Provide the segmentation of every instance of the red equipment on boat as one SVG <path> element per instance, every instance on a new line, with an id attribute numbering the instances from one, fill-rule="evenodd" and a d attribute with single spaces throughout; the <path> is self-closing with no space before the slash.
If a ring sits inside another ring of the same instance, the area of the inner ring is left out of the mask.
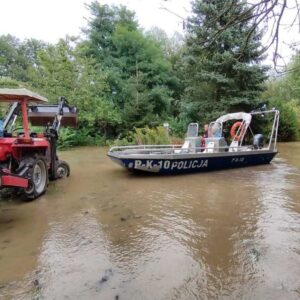
<path id="1" fill-rule="evenodd" d="M 237 141 L 238 141 L 244 136 L 245 128 L 243 124 L 241 123 L 243 122 L 237 121 L 239 122 L 235 122 L 232 126 L 230 132 L 230 134 L 232 138 L 233 139 Z M 236 134 L 239 133 L 238 135 Z"/>

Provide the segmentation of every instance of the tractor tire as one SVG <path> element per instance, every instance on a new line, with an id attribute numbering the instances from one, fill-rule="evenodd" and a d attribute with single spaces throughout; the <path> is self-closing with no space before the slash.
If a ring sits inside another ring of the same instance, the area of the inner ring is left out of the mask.
<path id="1" fill-rule="evenodd" d="M 58 179 L 62 179 L 70 176 L 70 168 L 68 164 L 65 161 L 59 160 L 56 163 L 56 171 L 55 169 L 56 174 L 56 178 Z"/>
<path id="2" fill-rule="evenodd" d="M 35 199 L 43 194 L 46 190 L 48 183 L 48 171 L 47 164 L 44 158 L 40 156 L 35 156 L 37 157 L 27 157 L 22 160 L 25 164 L 30 166 L 30 167 L 27 173 L 27 177 L 29 181 L 29 183 L 28 187 L 24 190 L 26 199 L 24 200 L 31 200 Z"/>

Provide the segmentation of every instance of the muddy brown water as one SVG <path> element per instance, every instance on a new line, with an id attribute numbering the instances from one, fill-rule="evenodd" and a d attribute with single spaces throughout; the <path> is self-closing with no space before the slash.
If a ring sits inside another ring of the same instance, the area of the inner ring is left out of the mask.
<path id="1" fill-rule="evenodd" d="M 279 145 L 280 153 L 270 165 L 198 174 L 171 177 L 137 176 L 129 173 L 107 159 L 105 148 L 81 148 L 61 153 L 61 157 L 70 163 L 72 170 L 71 178 L 51 183 L 46 194 L 34 202 L 23 203 L 17 200 L 0 200 L 0 299 L 201 299 L 300 299 L 300 142 Z"/>

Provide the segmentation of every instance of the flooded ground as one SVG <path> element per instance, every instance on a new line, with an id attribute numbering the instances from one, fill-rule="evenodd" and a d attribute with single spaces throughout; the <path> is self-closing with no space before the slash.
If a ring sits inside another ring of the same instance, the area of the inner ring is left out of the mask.
<path id="1" fill-rule="evenodd" d="M 47 194 L 32 203 L 23 203 L 16 200 L 0 202 L 0 299 L 192 299 L 300 299 L 300 143 L 280 144 L 280 153 L 270 165 L 208 173 L 169 177 L 136 176 L 127 172 L 111 162 L 106 156 L 106 149 L 84 148 L 64 152 L 60 155 L 71 164 L 72 171 L 71 178 L 51 183 Z"/>

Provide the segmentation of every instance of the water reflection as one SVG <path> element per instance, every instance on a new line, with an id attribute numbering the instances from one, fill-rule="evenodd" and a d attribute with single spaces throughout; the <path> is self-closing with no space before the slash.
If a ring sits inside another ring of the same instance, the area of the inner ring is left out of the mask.
<path id="1" fill-rule="evenodd" d="M 21 245 L 26 241 L 18 231 L 24 222 L 28 225 L 33 217 L 37 227 L 42 229 L 32 232 L 32 239 L 37 241 L 31 245 L 35 261 L 29 263 L 21 278 L 9 253 L 17 254 L 21 259 L 27 259 L 20 250 L 7 246 L 6 251 L 0 249 L 0 266 L 10 267 L 12 271 L 9 276 L 2 272 L 0 295 L 29 298 L 38 297 L 49 299 L 73 298 L 108 299 L 210 299 L 228 298 L 267 299 L 281 298 L 296 299 L 300 297 L 300 259 L 299 174 L 300 166 L 299 145 L 294 144 L 285 151 L 286 145 L 282 145 L 282 154 L 270 165 L 210 173 L 171 177 L 139 177 L 131 175 L 110 163 L 106 158 L 104 149 L 99 160 L 99 150 L 85 148 L 63 154 L 73 167 L 73 173 L 69 180 L 55 184 L 49 194 L 37 202 L 27 204 L 23 217 L 25 221 L 14 223 L 16 241 Z M 6 238 L 11 234 L 7 228 L 0 227 Z M 17 208 L 22 216 L 22 208 L 16 204 L 9 204 L 13 209 Z M 0 221 L 7 217 L 1 208 Z M 81 154 L 86 151 L 91 154 L 87 157 Z M 1 235 L 0 244 L 4 244 Z"/>

